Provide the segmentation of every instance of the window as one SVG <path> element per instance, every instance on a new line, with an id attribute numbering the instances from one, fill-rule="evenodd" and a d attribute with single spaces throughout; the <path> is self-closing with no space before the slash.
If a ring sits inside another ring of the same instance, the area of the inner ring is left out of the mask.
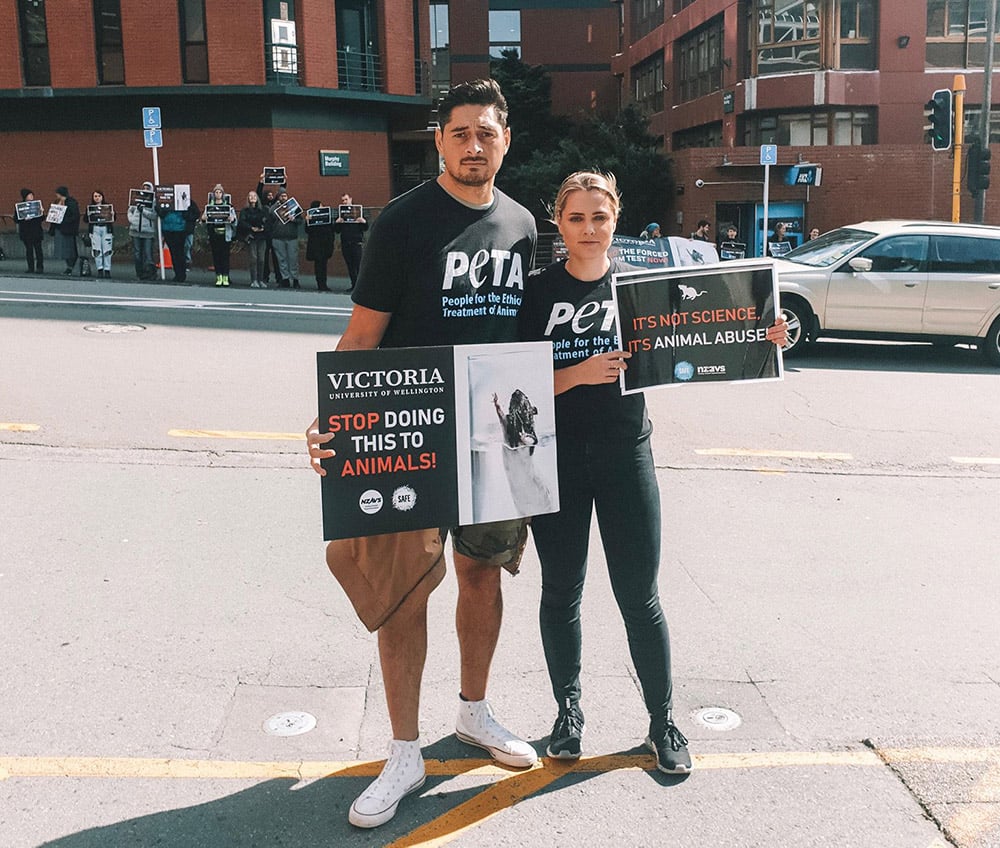
<path id="1" fill-rule="evenodd" d="M 756 74 L 783 73 L 833 68 L 838 69 L 874 69 L 876 63 L 874 34 L 875 0 L 760 0 L 749 5 L 751 20 L 749 31 L 753 33 L 752 58 Z"/>
<path id="2" fill-rule="evenodd" d="M 903 273 L 926 272 L 929 236 L 907 235 L 891 237 L 881 240 L 864 251 L 859 255 L 872 261 L 872 273 Z"/>
<path id="3" fill-rule="evenodd" d="M 983 67 L 985 59 L 986 9 L 989 4 L 986 0 L 927 0 L 927 15 L 926 64 L 930 67 L 963 68 L 970 67 Z M 1000 22 L 1000 8 L 998 8 L 998 22 Z M 999 36 L 1000 26 L 996 27 Z"/>
<path id="4" fill-rule="evenodd" d="M 930 267 L 930 273 L 955 274 L 969 274 L 1000 273 L 1000 239 L 994 239 L 956 236 L 933 236 Z"/>
<path id="5" fill-rule="evenodd" d="M 183 79 L 185 83 L 209 83 L 207 40 L 204 0 L 178 0 Z"/>
<path id="6" fill-rule="evenodd" d="M 18 7 L 24 82 L 26 86 L 49 86 L 51 82 L 46 17 L 44 0 L 19 0 Z"/>
<path id="7" fill-rule="evenodd" d="M 662 112 L 664 107 L 663 86 L 663 55 L 662 51 L 633 68 L 632 74 L 634 89 L 634 101 L 651 113 Z"/>
<path id="8" fill-rule="evenodd" d="M 722 146 L 722 122 L 717 122 L 684 130 L 673 134 L 672 141 L 672 149 L 677 150 L 688 148 L 709 148 Z"/>
<path id="9" fill-rule="evenodd" d="M 100 85 L 125 84 L 125 74 L 121 23 L 120 0 L 95 0 L 94 5 L 96 50 L 98 79 Z"/>
<path id="10" fill-rule="evenodd" d="M 336 13 L 339 88 L 379 92 L 382 87 L 382 71 L 380 55 L 378 49 L 375 0 L 337 0 Z"/>
<path id="11" fill-rule="evenodd" d="M 491 11 L 489 13 L 489 24 L 490 56 L 495 59 L 502 58 L 502 52 L 511 50 L 515 51 L 519 58 L 521 54 L 521 24 L 519 11 Z"/>
<path id="12" fill-rule="evenodd" d="M 680 89 L 679 96 L 682 103 L 722 89 L 722 56 L 724 28 L 722 15 L 705 26 L 681 39 L 678 44 L 678 76 Z"/>
<path id="13" fill-rule="evenodd" d="M 633 41 L 641 38 L 664 23 L 664 0 L 632 0 L 632 31 Z"/>
<path id="14" fill-rule="evenodd" d="M 430 4 L 430 15 L 431 71 L 432 97 L 436 100 L 451 87 L 450 56 L 449 4 L 445 2 L 435 2 Z"/>
<path id="15" fill-rule="evenodd" d="M 749 122 L 744 142 L 749 146 L 760 144 L 776 144 L 786 146 L 850 146 L 876 144 L 877 140 L 874 109 L 838 109 L 801 113 L 785 113 L 755 116 Z"/>

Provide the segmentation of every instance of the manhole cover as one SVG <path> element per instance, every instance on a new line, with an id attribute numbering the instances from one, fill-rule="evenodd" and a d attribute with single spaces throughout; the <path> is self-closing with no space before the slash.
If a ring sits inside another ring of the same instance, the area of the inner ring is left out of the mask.
<path id="1" fill-rule="evenodd" d="M 84 325 L 84 330 L 90 332 L 102 334 L 117 334 L 139 332 L 143 331 L 147 328 L 142 325 L 119 323 L 101 323 L 99 324 Z"/>
<path id="2" fill-rule="evenodd" d="M 307 733 L 316 727 L 316 718 L 309 713 L 298 711 L 289 711 L 272 716 L 264 722 L 263 729 L 269 734 L 279 736 L 293 736 Z"/>
<path id="3" fill-rule="evenodd" d="M 704 726 L 716 731 L 725 731 L 732 730 L 741 725 L 742 721 L 739 715 L 733 711 L 722 707 L 709 707 L 697 711 L 694 715 L 695 720 Z"/>

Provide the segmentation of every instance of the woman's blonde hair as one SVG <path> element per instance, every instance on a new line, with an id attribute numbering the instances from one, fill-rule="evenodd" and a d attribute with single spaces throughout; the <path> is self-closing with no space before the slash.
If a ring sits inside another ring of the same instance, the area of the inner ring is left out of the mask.
<path id="1" fill-rule="evenodd" d="M 616 220 L 619 216 L 621 211 L 621 203 L 614 174 L 610 173 L 605 174 L 597 171 L 578 171 L 565 178 L 556 196 L 554 207 L 554 216 L 557 221 L 561 217 L 568 195 L 577 191 L 599 191 L 609 198 Z"/>

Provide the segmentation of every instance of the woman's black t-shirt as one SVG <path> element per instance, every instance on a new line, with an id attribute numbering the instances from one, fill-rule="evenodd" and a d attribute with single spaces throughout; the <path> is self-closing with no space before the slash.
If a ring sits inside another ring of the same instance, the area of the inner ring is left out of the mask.
<path id="1" fill-rule="evenodd" d="M 577 364 L 596 354 L 620 349 L 616 331 L 611 279 L 612 274 L 633 269 L 620 261 L 612 260 L 608 271 L 600 280 L 582 281 L 569 275 L 562 260 L 531 273 L 520 315 L 520 333 L 522 341 L 552 341 L 554 365 L 555 370 Z M 579 385 L 555 397 L 557 437 L 590 440 L 635 440 L 647 437 L 651 430 L 642 393 L 622 396 L 619 384 Z"/>

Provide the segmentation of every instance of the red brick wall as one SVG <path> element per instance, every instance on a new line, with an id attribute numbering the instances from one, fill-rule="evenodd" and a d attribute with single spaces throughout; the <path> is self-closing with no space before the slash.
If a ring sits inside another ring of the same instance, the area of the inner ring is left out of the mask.
<path id="1" fill-rule="evenodd" d="M 182 84 L 179 36 L 179 23 L 176 3 L 162 3 L 154 5 L 145 0 L 120 0 L 122 20 L 126 84 L 130 87 L 157 86 L 174 86 Z"/>
<path id="2" fill-rule="evenodd" d="M 0 27 L 0 88 L 7 89 L 14 89 L 21 88 L 23 83 L 22 68 L 22 59 L 20 47 L 20 33 L 16 0 L 0 0 L 0 20 L 6 21 L 7 25 Z"/>
<path id="3" fill-rule="evenodd" d="M 299 0 L 296 6 L 296 16 L 299 47 L 303 54 L 305 77 L 305 85 L 311 87 L 336 88 L 338 83 L 336 17 L 334 5 L 324 0 Z"/>
<path id="4" fill-rule="evenodd" d="M 489 61 L 457 63 L 455 57 L 487 57 L 489 49 L 488 0 L 462 0 L 462 13 L 458 15 L 454 6 L 449 17 L 450 51 L 452 59 L 451 75 L 453 83 L 489 76 Z"/>
<path id="5" fill-rule="evenodd" d="M 48 8 L 47 25 L 52 88 L 76 88 L 97 86 L 97 78 L 93 4 L 87 0 L 64 0 L 58 7 L 58 15 L 54 4 Z"/>
<path id="6" fill-rule="evenodd" d="M 241 0 L 209 0 L 205 5 L 209 76 L 211 85 L 259 85 L 265 82 L 263 15 L 259 4 L 249 4 Z"/>
<path id="7" fill-rule="evenodd" d="M 414 94 L 414 89 L 413 16 L 411 0 L 383 0 L 380 4 L 379 22 L 381 26 L 380 41 L 380 49 L 384 78 L 384 91 L 393 94 Z"/>

